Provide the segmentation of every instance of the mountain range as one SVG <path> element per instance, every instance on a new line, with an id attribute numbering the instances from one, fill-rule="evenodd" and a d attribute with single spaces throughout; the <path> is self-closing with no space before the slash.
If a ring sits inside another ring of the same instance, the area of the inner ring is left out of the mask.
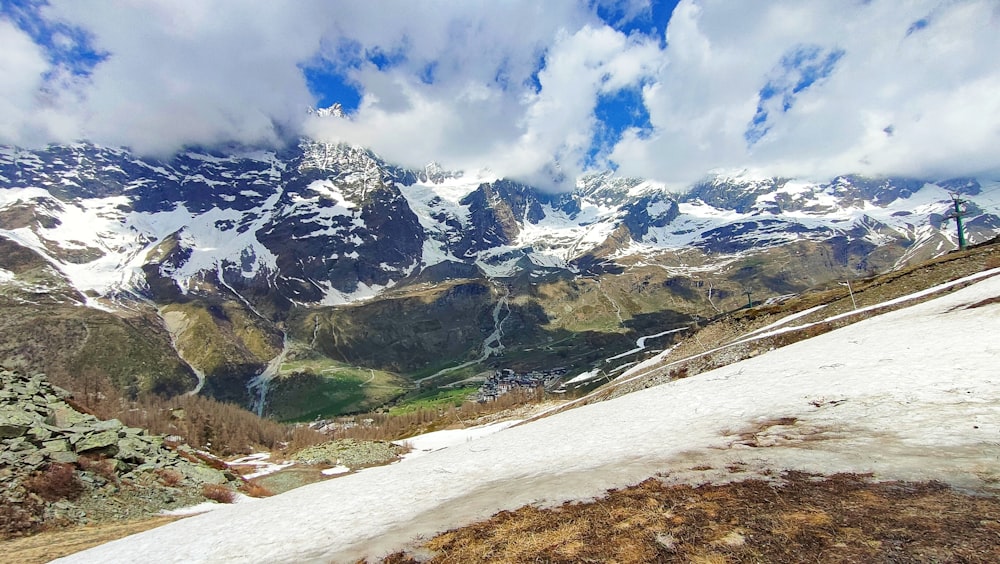
<path id="1" fill-rule="evenodd" d="M 484 171 L 450 172 L 434 164 L 417 171 L 389 163 L 363 147 L 303 140 L 278 151 L 239 147 L 191 148 L 168 159 L 144 157 L 127 150 L 83 143 L 39 149 L 0 147 L 0 330 L 0 356 L 66 380 L 86 376 L 105 380 L 132 394 L 202 392 L 290 420 L 375 408 L 419 386 L 474 385 L 488 369 L 536 370 L 563 366 L 569 376 L 593 369 L 617 353 L 631 349 L 637 338 L 689 326 L 740 307 L 775 301 L 811 287 L 868 276 L 947 252 L 958 246 L 953 212 L 961 210 L 966 239 L 974 245 L 1000 233 L 1000 181 L 991 179 L 923 179 L 845 175 L 821 182 L 738 173 L 713 175 L 679 193 L 653 181 L 604 172 L 583 176 L 572 192 L 552 193 Z M 652 344 L 666 347 L 672 338 L 666 334 Z"/>

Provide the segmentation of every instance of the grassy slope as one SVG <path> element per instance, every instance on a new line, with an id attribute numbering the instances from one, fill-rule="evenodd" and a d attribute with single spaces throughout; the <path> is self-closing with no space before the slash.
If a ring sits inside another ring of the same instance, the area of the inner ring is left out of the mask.
<path id="1" fill-rule="evenodd" d="M 195 383 L 194 375 L 177 357 L 171 347 L 169 337 L 157 323 L 155 316 L 147 314 L 125 318 L 97 310 L 78 306 L 17 304 L 5 303 L 0 298 L 0 357 L 30 370 L 44 372 L 61 385 L 74 389 L 94 384 L 93 379 L 107 379 L 119 389 L 132 394 L 145 392 L 172 395 L 191 389 Z"/>
<path id="2" fill-rule="evenodd" d="M 306 421 L 343 414 L 370 411 L 393 400 L 403 394 L 407 383 L 397 375 L 389 372 L 350 366 L 319 355 L 299 352 L 281 366 L 279 378 L 274 382 L 269 396 L 266 413 L 274 418 L 285 421 Z"/>
<path id="3" fill-rule="evenodd" d="M 242 305 L 231 301 L 211 302 L 195 300 L 163 306 L 161 312 L 173 332 L 176 347 L 186 361 L 206 374 L 206 392 L 215 398 L 245 405 L 248 400 L 246 385 L 249 379 L 261 371 L 268 361 L 279 353 L 281 348 L 280 335 L 267 323 L 255 316 Z"/>
<path id="4" fill-rule="evenodd" d="M 119 389 L 131 393 L 151 392 L 161 394 L 178 394 L 190 389 L 195 385 L 194 375 L 176 356 L 171 346 L 170 338 L 154 312 L 143 307 L 117 314 L 83 306 L 84 297 L 71 288 L 67 280 L 36 253 L 0 237 L 0 267 L 15 274 L 15 279 L 0 285 L 0 359 L 31 371 L 45 372 L 58 384 L 71 389 L 97 385 L 98 381 L 111 382 Z"/>

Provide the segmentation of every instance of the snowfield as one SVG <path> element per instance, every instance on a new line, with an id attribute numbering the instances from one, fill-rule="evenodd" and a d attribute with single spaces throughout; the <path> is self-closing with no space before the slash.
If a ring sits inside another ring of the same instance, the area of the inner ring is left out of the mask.
<path id="1" fill-rule="evenodd" d="M 312 485 L 254 503 L 229 506 L 91 549 L 61 560 L 67 562 L 341 562 L 383 555 L 424 536 L 529 503 L 554 503 L 597 496 L 609 488 L 635 483 L 657 473 L 667 474 L 666 481 L 698 482 L 740 479 L 768 470 L 796 469 L 815 473 L 869 472 L 882 479 L 940 480 L 966 489 L 1000 491 L 1000 275 L 931 301 L 883 315 L 725 367 L 604 402 L 574 409 L 391 465 Z M 748 471 L 734 474 L 725 467 L 740 463 Z"/>

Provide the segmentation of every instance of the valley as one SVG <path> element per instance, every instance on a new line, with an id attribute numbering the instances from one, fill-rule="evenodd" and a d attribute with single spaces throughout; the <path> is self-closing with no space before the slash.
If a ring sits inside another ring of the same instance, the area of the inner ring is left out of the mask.
<path id="1" fill-rule="evenodd" d="M 843 176 L 825 183 L 737 175 L 710 177 L 684 193 L 672 193 L 654 182 L 602 173 L 581 178 L 573 192 L 549 193 L 510 180 L 461 173 L 399 168 L 360 147 L 304 141 L 280 151 L 188 151 L 162 162 L 137 157 L 124 150 L 81 144 L 31 151 L 10 147 L 0 149 L 0 257 L 3 322 L 12 336 L 47 311 L 60 311 L 66 322 L 47 325 L 45 337 L 0 343 L 2 354 L 71 384 L 70 369 L 84 368 L 134 397 L 143 393 L 200 393 L 287 421 L 382 409 L 426 389 L 485 380 L 485 375 L 502 368 L 524 373 L 565 367 L 567 381 L 595 370 L 614 373 L 642 336 L 663 334 L 656 344 L 666 348 L 683 329 L 746 306 L 767 303 L 831 282 L 863 278 L 937 256 L 954 247 L 955 234 L 946 221 L 950 189 L 967 201 L 966 237 L 975 244 L 1000 230 L 1000 185 L 971 179 L 940 181 Z M 87 338 L 88 332 L 118 324 L 127 327 L 125 339 Z M 57 351 L 57 342 L 80 343 Z"/>
<path id="2" fill-rule="evenodd" d="M 674 0 L 217 2 L 1 0 L 0 25 L 0 550 L 10 562 L 416 563 L 659 562 L 961 562 L 991 564 L 1000 560 L 1000 142 L 1000 9 L 996 1 Z"/>
<path id="3" fill-rule="evenodd" d="M 708 367 L 660 378 L 676 366 L 671 355 L 657 359 L 631 374 L 624 374 L 573 407 L 550 410 L 525 423 L 411 460 L 292 491 L 228 514 L 215 513 L 172 524 L 116 545 L 105 545 L 74 559 L 119 558 L 194 530 L 227 530 L 228 546 L 266 558 L 323 558 L 341 561 L 385 557 L 394 562 L 415 558 L 482 560 L 482 551 L 499 550 L 512 562 L 546 553 L 554 558 L 595 557 L 644 561 L 655 555 L 789 557 L 774 545 L 838 551 L 881 560 L 891 555 L 968 554 L 972 561 L 988 561 L 995 513 L 995 386 L 985 371 L 993 362 L 1000 251 L 994 243 L 859 284 L 857 315 L 846 288 L 835 286 L 709 324 L 683 340 L 676 354 L 690 362 L 681 347 L 714 357 Z M 307 497 L 312 503 L 321 495 L 340 502 L 314 505 L 310 514 L 339 533 L 320 541 L 300 527 L 273 529 L 283 543 L 262 539 L 259 531 L 233 539 L 239 523 L 290 520 Z M 230 548 L 195 541 L 180 548 L 190 558 L 226 558 Z M 915 520 L 930 508 L 949 507 L 947 524 Z M 755 336 L 757 352 L 723 355 L 719 351 Z M 623 520 L 630 524 L 595 537 L 589 526 Z M 353 517 L 347 501 L 364 505 L 363 531 Z M 769 338 L 805 333 L 788 341 Z M 934 330 L 935 340 L 920 338 Z M 887 504 L 904 511 L 885 511 Z"/>

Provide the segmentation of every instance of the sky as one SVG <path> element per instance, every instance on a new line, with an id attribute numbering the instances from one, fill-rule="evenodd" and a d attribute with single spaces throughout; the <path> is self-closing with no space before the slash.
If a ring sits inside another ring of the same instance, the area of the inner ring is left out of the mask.
<path id="1" fill-rule="evenodd" d="M 747 173 L 823 180 L 842 173 L 931 177 L 1000 176 L 1000 3 L 996 0 L 551 0 L 378 1 L 292 0 L 0 0 L 0 143 L 29 147 L 80 140 L 127 147 L 146 155 L 166 157 L 186 146 L 225 144 L 276 146 L 301 137 L 365 145 L 396 164 L 417 168 L 434 161 L 451 170 L 484 170 L 556 190 L 571 188 L 580 173 L 608 168 L 683 188 L 710 173 Z M 307 109 L 341 103 L 347 117 L 319 117 Z"/>

